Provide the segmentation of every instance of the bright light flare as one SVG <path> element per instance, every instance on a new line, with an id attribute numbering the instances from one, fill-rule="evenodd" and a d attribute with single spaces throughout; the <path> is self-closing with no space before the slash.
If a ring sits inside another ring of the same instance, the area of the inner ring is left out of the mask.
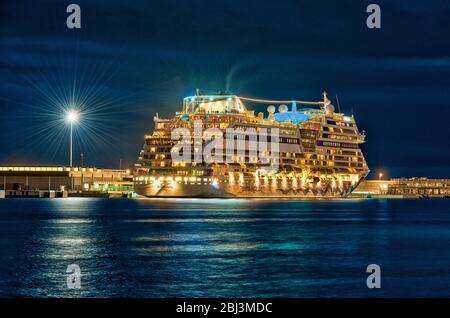
<path id="1" fill-rule="evenodd" d="M 21 146 L 25 153 L 41 153 L 45 151 L 46 159 L 53 162 L 66 160 L 68 156 L 63 156 L 66 152 L 68 136 L 74 147 L 72 150 L 82 152 L 93 160 L 100 151 L 111 151 L 119 141 L 118 137 L 121 133 L 119 124 L 123 121 L 124 105 L 132 102 L 131 95 L 123 95 L 109 90 L 108 83 L 118 71 L 117 64 L 78 64 L 78 58 L 68 55 L 59 61 L 51 60 L 44 64 L 37 64 L 30 75 L 25 78 L 36 94 L 36 100 L 29 104 L 21 103 L 25 105 L 22 111 L 22 116 L 28 119 L 30 124 L 22 127 Z M 52 67 L 50 72 L 43 72 L 50 64 Z"/>
<path id="2" fill-rule="evenodd" d="M 66 120 L 70 123 L 74 123 L 78 121 L 79 117 L 79 115 L 77 111 L 73 110 L 69 110 L 66 114 Z"/>

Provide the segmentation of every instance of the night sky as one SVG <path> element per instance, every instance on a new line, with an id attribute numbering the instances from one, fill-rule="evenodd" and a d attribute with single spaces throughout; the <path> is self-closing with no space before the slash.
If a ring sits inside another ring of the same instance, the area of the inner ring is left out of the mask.
<path id="1" fill-rule="evenodd" d="M 73 96 L 77 101 L 84 100 L 86 112 L 85 122 L 75 127 L 75 163 L 79 165 L 80 153 L 84 153 L 84 164 L 100 167 L 118 167 L 121 157 L 125 166 L 132 167 L 144 142 L 143 135 L 153 128 L 153 117 L 157 111 L 160 116 L 170 116 L 181 107 L 182 97 L 194 93 L 196 87 L 207 90 L 230 90 L 237 95 L 276 99 L 320 100 L 323 89 L 327 91 L 334 105 L 338 93 L 341 111 L 355 115 L 360 130 L 366 130 L 367 141 L 362 147 L 373 176 L 381 169 L 390 177 L 409 176 L 450 177 L 449 119 L 450 113 L 450 1 L 286 1 L 256 0 L 198 1 L 192 0 L 134 1 L 17 1 L 0 0 L 0 164 L 68 164 L 68 125 L 62 121 L 61 105 Z M 381 29 L 368 29 L 366 25 L 366 6 L 373 2 L 382 6 Z M 66 24 L 66 5 L 76 2 L 81 8 L 82 29 L 67 29 Z"/>

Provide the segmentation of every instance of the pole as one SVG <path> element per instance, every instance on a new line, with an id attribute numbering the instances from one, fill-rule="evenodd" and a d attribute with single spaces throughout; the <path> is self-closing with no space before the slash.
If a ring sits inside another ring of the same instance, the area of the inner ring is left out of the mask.
<path id="1" fill-rule="evenodd" d="M 73 124 L 71 121 L 70 126 L 70 168 L 74 167 L 73 166 L 72 156 L 73 154 Z M 74 188 L 73 175 L 72 169 L 71 168 L 69 174 L 70 172 L 71 190 L 73 191 Z"/>
<path id="2" fill-rule="evenodd" d="M 338 109 L 339 114 L 341 112 L 340 107 L 339 98 L 338 100 L 338 96 L 336 93 L 336 98 Z"/>
<path id="3" fill-rule="evenodd" d="M 73 123 L 70 123 L 70 167 L 74 166 L 72 164 L 72 146 L 73 140 L 72 142 L 73 134 Z"/>
<path id="4" fill-rule="evenodd" d="M 84 155 L 85 154 L 81 153 L 81 191 L 83 191 L 84 178 L 83 171 L 83 163 Z"/>

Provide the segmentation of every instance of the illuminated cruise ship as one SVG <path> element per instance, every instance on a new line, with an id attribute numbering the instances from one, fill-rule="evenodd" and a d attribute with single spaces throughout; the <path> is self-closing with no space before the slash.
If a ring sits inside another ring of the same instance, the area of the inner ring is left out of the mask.
<path id="1" fill-rule="evenodd" d="M 196 95 L 184 98 L 182 110 L 169 120 L 154 116 L 154 131 L 145 136 L 145 144 L 136 165 L 134 180 L 135 192 L 140 195 L 150 197 L 267 197 L 322 198 L 345 197 L 365 178 L 369 170 L 359 145 L 365 141 L 365 134 L 358 131 L 354 117 L 337 112 L 324 91 L 322 100 L 317 102 L 263 100 L 236 96 L 229 93 L 201 94 L 198 90 Z M 262 111 L 256 114 L 245 106 L 244 102 L 268 106 L 266 117 Z"/>

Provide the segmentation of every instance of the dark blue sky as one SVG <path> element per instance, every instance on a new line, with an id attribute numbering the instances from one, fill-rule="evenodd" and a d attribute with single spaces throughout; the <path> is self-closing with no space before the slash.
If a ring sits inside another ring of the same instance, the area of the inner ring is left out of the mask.
<path id="1" fill-rule="evenodd" d="M 390 176 L 415 176 L 450 177 L 449 123 L 450 109 L 450 1 L 245 1 L 182 1 L 178 0 L 164 1 L 2 1 L 0 5 L 0 105 L 1 114 L 0 163 L 67 164 L 67 125 L 56 121 L 59 112 L 57 104 L 72 92 L 79 98 L 86 97 L 88 113 L 84 127 L 77 127 L 75 162 L 79 161 L 79 153 L 84 152 L 85 164 L 109 167 L 117 166 L 121 157 L 129 167 L 134 163 L 143 143 L 143 134 L 151 130 L 154 113 L 168 117 L 181 107 L 181 99 L 198 87 L 211 90 L 230 90 L 237 94 L 266 98 L 319 100 L 323 90 L 327 90 L 334 103 L 334 95 L 339 95 L 341 109 L 349 114 L 353 111 L 360 129 L 366 131 L 367 141 L 363 149 L 372 172 L 382 169 Z M 66 26 L 66 5 L 77 2 L 82 9 L 82 30 L 69 30 Z M 366 6 L 372 2 L 380 4 L 382 11 L 382 28 L 374 31 L 366 27 Z"/>

